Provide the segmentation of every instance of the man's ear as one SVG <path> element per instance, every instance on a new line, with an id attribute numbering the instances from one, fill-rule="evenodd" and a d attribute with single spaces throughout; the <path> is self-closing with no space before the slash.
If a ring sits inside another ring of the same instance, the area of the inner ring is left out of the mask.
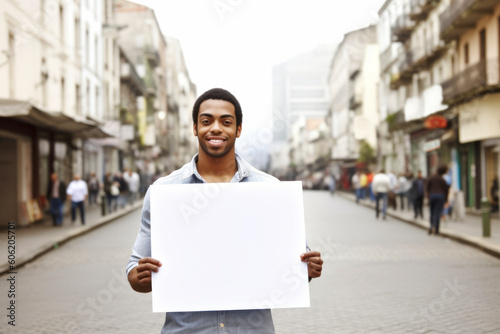
<path id="1" fill-rule="evenodd" d="M 196 136 L 198 136 L 197 129 L 197 125 L 195 124 L 193 124 L 193 130 L 194 136 L 198 137 Z"/>
<path id="2" fill-rule="evenodd" d="M 242 129 L 242 125 L 240 124 L 237 128 L 236 134 L 236 138 L 239 138 L 241 134 Z"/>

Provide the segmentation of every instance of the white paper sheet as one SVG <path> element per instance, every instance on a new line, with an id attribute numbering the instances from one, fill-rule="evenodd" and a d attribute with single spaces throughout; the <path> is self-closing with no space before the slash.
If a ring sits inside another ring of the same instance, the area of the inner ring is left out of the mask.
<path id="1" fill-rule="evenodd" d="M 152 277 L 153 312 L 173 312 L 310 307 L 307 265 L 300 261 L 300 255 L 306 251 L 302 188 L 300 182 L 283 182 L 269 183 L 253 182 L 247 183 L 156 185 L 150 189 L 151 201 L 151 235 L 152 257 L 161 261 L 163 265 Z"/>

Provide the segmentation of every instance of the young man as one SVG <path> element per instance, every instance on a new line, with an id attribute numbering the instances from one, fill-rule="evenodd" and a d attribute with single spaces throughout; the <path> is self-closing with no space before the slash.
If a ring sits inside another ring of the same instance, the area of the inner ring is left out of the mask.
<path id="1" fill-rule="evenodd" d="M 47 193 L 47 198 L 50 202 L 50 209 L 53 219 L 53 226 L 62 226 L 63 218 L 63 208 L 66 197 L 65 193 L 66 191 L 66 186 L 64 182 L 60 180 L 57 173 L 52 173 Z"/>
<path id="2" fill-rule="evenodd" d="M 376 218 L 378 219 L 380 211 L 379 201 L 382 201 L 382 211 L 383 219 L 386 219 L 388 193 L 391 189 L 391 182 L 389 177 L 386 173 L 382 170 L 374 176 L 372 183 L 372 188 L 374 193 L 376 197 Z"/>
<path id="3" fill-rule="evenodd" d="M 84 202 L 86 201 L 88 194 L 88 190 L 86 182 L 82 180 L 79 174 L 74 174 L 74 180 L 70 182 L 66 191 L 67 196 L 71 203 L 71 217 L 73 224 L 76 219 L 76 209 L 78 208 L 80 211 L 80 216 L 82 225 L 86 224 L 85 223 L 85 208 Z"/>
<path id="4" fill-rule="evenodd" d="M 193 109 L 193 131 L 199 142 L 199 153 L 193 157 L 192 161 L 168 176 L 158 179 L 154 184 L 176 184 L 230 182 L 279 182 L 275 178 L 254 168 L 235 153 L 235 140 L 240 136 L 242 127 L 242 113 L 240 105 L 236 98 L 226 90 L 220 89 L 211 89 L 200 96 L 195 103 Z M 274 327 L 270 310 L 252 310 L 222 311 L 207 312 L 188 312 L 168 313 L 161 333 L 196 333 L 203 334 L 223 332 L 252 333 L 274 333 Z M 134 290 L 140 292 L 151 292 L 151 271 L 166 270 L 158 260 L 151 258 L 150 223 L 150 193 L 148 189 L 144 200 L 140 230 L 127 266 L 127 272 L 129 283 Z M 302 261 L 308 263 L 308 273 L 310 278 L 320 277 L 323 263 L 319 252 L 310 251 L 300 255 Z"/>

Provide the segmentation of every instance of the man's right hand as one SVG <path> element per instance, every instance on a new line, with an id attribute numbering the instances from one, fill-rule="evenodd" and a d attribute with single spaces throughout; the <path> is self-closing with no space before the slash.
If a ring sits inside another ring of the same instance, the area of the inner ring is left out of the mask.
<path id="1" fill-rule="evenodd" d="M 128 280 L 131 286 L 135 291 L 144 293 L 152 291 L 151 278 L 151 272 L 158 272 L 160 266 L 162 266 L 161 262 L 157 260 L 150 257 L 146 257 L 139 260 L 138 265 L 129 272 L 128 276 Z"/>

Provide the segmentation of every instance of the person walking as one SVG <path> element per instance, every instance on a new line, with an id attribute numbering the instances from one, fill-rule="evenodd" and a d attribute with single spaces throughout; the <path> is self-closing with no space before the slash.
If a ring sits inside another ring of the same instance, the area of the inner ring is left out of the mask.
<path id="1" fill-rule="evenodd" d="M 368 180 L 367 175 L 363 172 L 361 172 L 359 177 L 359 181 L 361 190 L 360 193 L 360 198 L 364 200 L 366 197 L 367 190 L 368 184 Z"/>
<path id="2" fill-rule="evenodd" d="M 97 178 L 95 173 L 91 173 L 88 183 L 89 189 L 89 205 L 96 204 L 97 204 L 97 199 L 100 187 L 100 184 Z"/>
<path id="3" fill-rule="evenodd" d="M 370 171 L 367 175 L 368 189 L 369 193 L 370 201 L 375 201 L 375 195 L 372 188 L 372 184 L 374 176 L 374 173 Z"/>
<path id="4" fill-rule="evenodd" d="M 57 173 L 52 173 L 46 196 L 50 203 L 50 210 L 53 220 L 53 226 L 62 226 L 63 218 L 63 213 L 64 203 L 66 199 L 65 193 L 66 191 L 66 186 L 64 182 L 60 180 Z"/>
<path id="5" fill-rule="evenodd" d="M 400 202 L 400 207 L 403 212 L 405 207 L 404 202 L 406 201 L 407 195 L 408 189 L 409 191 L 408 181 L 406 177 L 403 173 L 401 173 L 398 179 L 398 187 L 397 194 L 399 198 Z"/>
<path id="6" fill-rule="evenodd" d="M 499 211 L 499 188 L 498 175 L 495 175 L 492 183 L 492 187 L 490 189 L 490 193 L 492 200 L 491 209 L 491 213 L 498 213 Z"/>
<path id="7" fill-rule="evenodd" d="M 361 197 L 361 190 L 360 177 L 360 173 L 358 170 L 353 176 L 351 180 L 352 186 L 355 191 L 356 201 L 358 204 Z"/>
<path id="8" fill-rule="evenodd" d="M 422 172 L 419 170 L 417 173 L 417 178 L 412 181 L 411 186 L 408 192 L 409 199 L 412 203 L 414 211 L 414 219 L 416 219 L 420 216 L 423 220 L 423 209 L 424 187 L 424 180 L 422 176 Z"/>
<path id="9" fill-rule="evenodd" d="M 387 174 L 389 178 L 390 182 L 390 188 L 388 194 L 388 205 L 394 209 L 396 212 L 397 208 L 397 205 L 396 196 L 398 189 L 398 180 L 396 176 L 393 172 L 388 172 Z"/>
<path id="10" fill-rule="evenodd" d="M 430 208 L 430 226 L 428 234 L 439 234 L 439 226 L 442 213 L 444 208 L 448 206 L 448 195 L 450 186 L 448 185 L 443 176 L 447 173 L 448 167 L 445 165 L 443 165 L 438 168 L 437 173 L 430 177 L 427 183 L 426 190 L 428 195 Z"/>
<path id="11" fill-rule="evenodd" d="M 74 223 L 76 219 L 76 209 L 78 208 L 80 212 L 80 216 L 82 225 L 86 224 L 85 223 L 85 212 L 84 203 L 88 196 L 88 190 L 86 182 L 82 180 L 79 174 L 74 174 L 74 180 L 70 182 L 66 191 L 68 198 L 71 202 L 71 214 L 72 222 Z"/>
<path id="12" fill-rule="evenodd" d="M 140 184 L 140 178 L 138 174 L 129 169 L 122 175 L 124 179 L 127 183 L 129 192 L 128 201 L 131 204 L 137 200 L 139 192 Z"/>
<path id="13" fill-rule="evenodd" d="M 382 209 L 383 219 L 387 218 L 386 217 L 387 207 L 387 202 L 388 194 L 391 188 L 390 180 L 389 175 L 385 174 L 384 170 L 382 170 L 374 176 L 372 183 L 372 188 L 376 198 L 376 218 L 380 217 L 379 216 L 380 210 L 380 201 L 382 201 Z"/>

